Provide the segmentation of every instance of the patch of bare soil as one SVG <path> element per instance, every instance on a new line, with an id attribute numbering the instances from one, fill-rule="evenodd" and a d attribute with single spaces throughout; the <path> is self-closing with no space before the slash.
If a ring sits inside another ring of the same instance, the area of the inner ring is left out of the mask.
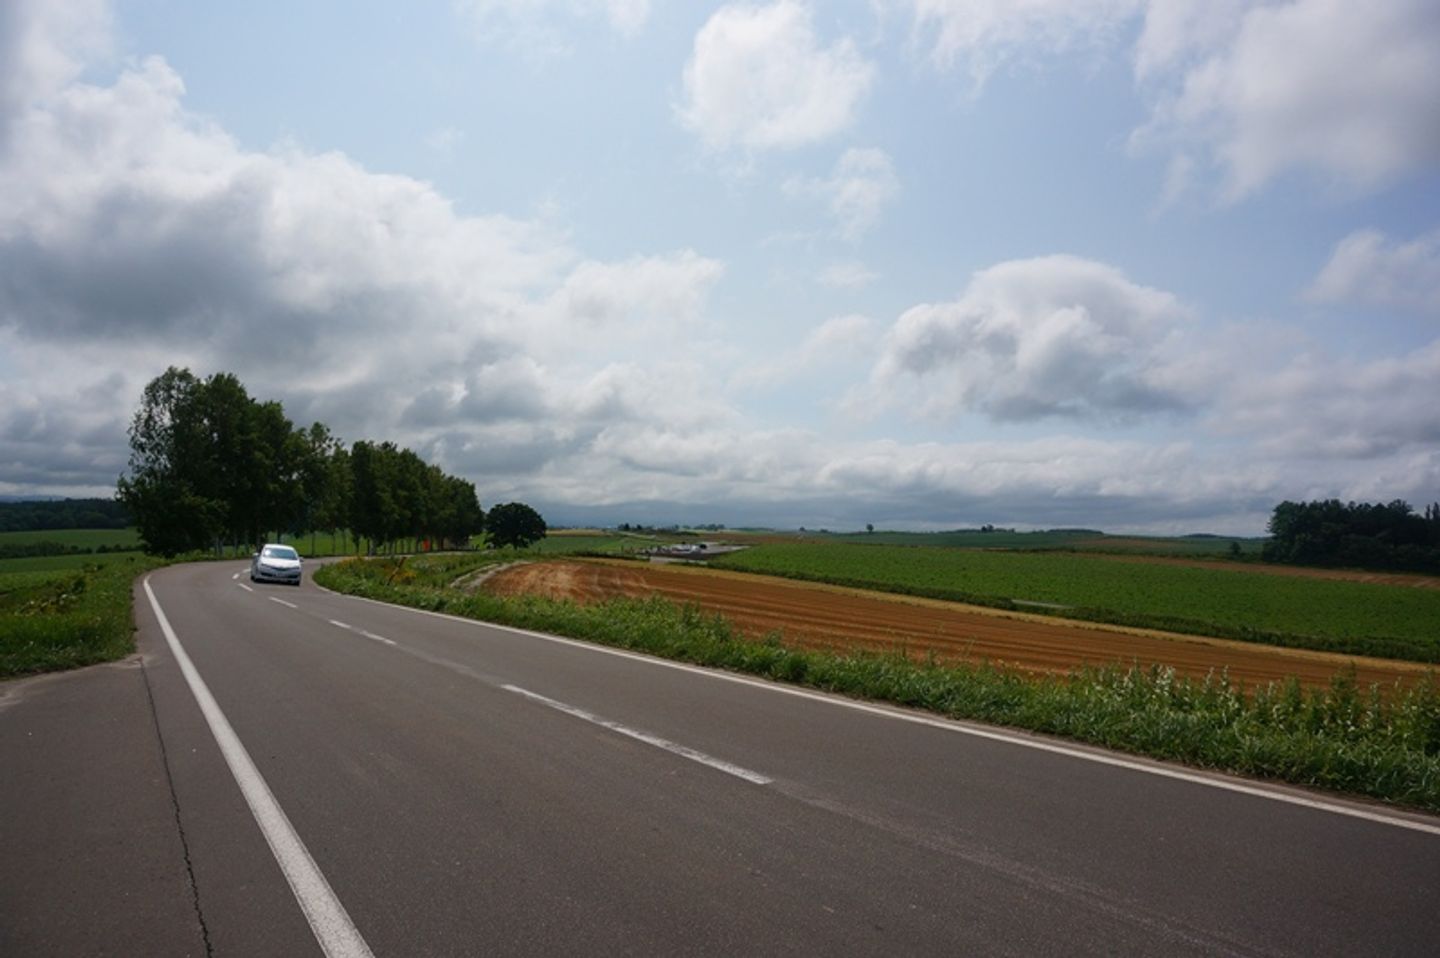
<path id="1" fill-rule="evenodd" d="M 1223 670 L 1247 686 L 1295 676 L 1308 685 L 1328 684 L 1334 675 L 1353 663 L 1360 685 L 1419 682 L 1430 670 L 1414 663 L 1336 655 L 1145 630 L 1103 626 L 958 604 L 702 568 L 562 560 L 513 566 L 490 577 L 482 588 L 500 595 L 536 594 L 580 602 L 594 602 L 617 596 L 661 596 L 726 616 L 746 635 L 759 636 L 778 629 L 795 645 L 834 650 L 901 650 L 914 657 L 934 656 L 944 660 L 987 661 L 1035 672 L 1064 673 L 1083 664 L 1168 665 L 1181 674 L 1198 677 Z"/>

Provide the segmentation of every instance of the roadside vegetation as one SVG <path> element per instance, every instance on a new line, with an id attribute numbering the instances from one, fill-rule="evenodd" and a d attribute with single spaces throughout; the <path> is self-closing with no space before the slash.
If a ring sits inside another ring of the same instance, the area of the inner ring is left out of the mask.
<path id="1" fill-rule="evenodd" d="M 134 651 L 132 616 L 132 583 L 136 576 L 160 565 L 159 561 L 129 554 L 103 557 L 51 557 L 48 561 L 84 559 L 68 567 L 34 568 L 34 564 L 48 560 L 10 560 L 0 564 L 0 678 L 79 667 L 122 658 Z"/>
<path id="2" fill-rule="evenodd" d="M 1440 590 L 1297 577 L 1253 575 L 1246 570 L 1116 561 L 1079 554 L 994 552 L 964 549 L 798 542 L 764 544 L 712 560 L 712 565 L 736 570 L 1117 624 L 1318 650 L 1440 664 Z"/>
<path id="3" fill-rule="evenodd" d="M 1190 681 L 1167 669 L 1084 669 L 1063 677 L 1039 677 L 992 667 L 913 662 L 901 655 L 839 654 L 788 647 L 779 633 L 759 640 L 744 638 L 726 619 L 661 599 L 616 599 L 590 606 L 533 597 L 503 598 L 452 586 L 484 566 L 506 561 L 506 555 L 484 554 L 345 561 L 317 571 L 316 580 L 337 591 L 464 617 L 542 631 L 853 696 L 923 709 L 952 718 L 985 721 L 1197 766 L 1350 793 L 1440 812 L 1440 680 L 1391 689 L 1357 687 L 1353 677 L 1342 675 L 1328 688 L 1305 690 L 1296 681 L 1245 691 L 1221 674 Z"/>

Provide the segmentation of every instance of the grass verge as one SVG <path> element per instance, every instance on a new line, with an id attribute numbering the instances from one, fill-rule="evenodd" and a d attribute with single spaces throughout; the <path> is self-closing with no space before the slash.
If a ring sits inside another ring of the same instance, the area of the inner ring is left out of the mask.
<path id="1" fill-rule="evenodd" d="M 726 619 L 661 599 L 619 599 L 587 606 L 532 597 L 504 598 L 446 588 L 459 574 L 498 558 L 436 556 L 402 562 L 351 560 L 322 568 L 314 578 L 330 589 L 394 603 L 551 633 L 854 696 L 924 709 L 955 719 L 968 719 L 1039 732 L 1190 765 L 1338 791 L 1440 813 L 1440 680 L 1389 690 L 1358 688 L 1352 677 L 1341 676 L 1329 688 L 1306 691 L 1296 681 L 1247 693 L 1220 675 L 1198 681 L 1177 677 L 1170 669 L 1086 669 L 1062 678 L 1035 677 L 986 665 L 961 666 L 914 662 L 899 655 L 838 654 L 788 648 L 777 633 L 759 641 L 743 638 Z"/>
<path id="2" fill-rule="evenodd" d="M 105 562 L 91 562 L 78 568 L 25 571 L 0 570 L 0 678 L 74 668 L 118 659 L 133 652 L 132 583 L 136 576 L 163 563 L 128 554 Z"/>

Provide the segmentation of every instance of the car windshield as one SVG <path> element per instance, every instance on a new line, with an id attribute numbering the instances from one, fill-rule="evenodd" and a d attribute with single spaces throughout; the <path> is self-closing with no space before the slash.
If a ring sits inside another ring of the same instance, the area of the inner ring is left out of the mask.
<path id="1" fill-rule="evenodd" d="M 294 560 L 299 558 L 297 553 L 292 547 L 278 546 L 271 546 L 263 548 L 262 557 Z"/>

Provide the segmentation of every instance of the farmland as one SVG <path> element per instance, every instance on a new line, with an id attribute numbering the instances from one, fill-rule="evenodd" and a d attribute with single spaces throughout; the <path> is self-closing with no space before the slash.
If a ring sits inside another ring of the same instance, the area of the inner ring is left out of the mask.
<path id="1" fill-rule="evenodd" d="M 1070 617 L 1236 639 L 1427 662 L 1440 662 L 1440 590 L 1279 575 L 1255 575 L 1248 568 L 1123 561 L 1074 553 L 1013 553 L 945 548 L 797 543 L 768 543 L 714 560 L 722 568 L 1001 607 L 1047 612 Z"/>

